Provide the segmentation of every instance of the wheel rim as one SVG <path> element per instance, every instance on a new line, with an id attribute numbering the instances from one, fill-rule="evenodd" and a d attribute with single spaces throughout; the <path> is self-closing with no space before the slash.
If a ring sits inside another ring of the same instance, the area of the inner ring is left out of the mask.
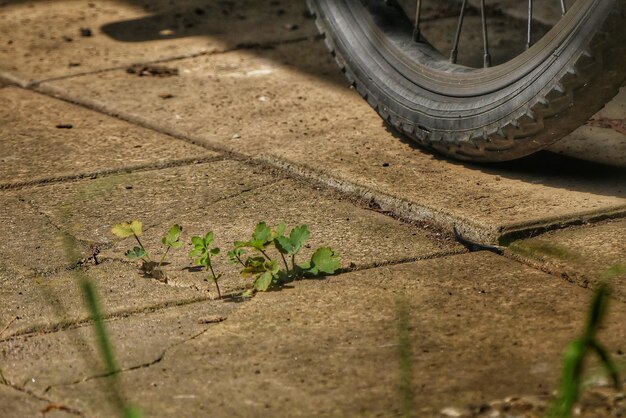
<path id="1" fill-rule="evenodd" d="M 489 41 L 486 5 L 485 0 L 480 0 L 481 33 L 483 44 L 483 68 L 491 67 L 491 57 Z M 463 26 L 467 9 L 467 0 L 462 0 L 457 21 L 453 44 L 450 50 L 449 60 L 452 64 L 457 63 L 459 49 Z M 533 27 L 537 25 L 534 19 L 534 0 L 528 0 L 527 6 L 526 25 L 526 40 L 525 49 L 530 49 L 534 42 Z M 421 28 L 422 21 L 424 17 L 422 10 L 428 0 L 415 0 L 415 14 L 413 32 L 413 40 L 419 43 L 422 37 Z M 566 15 L 568 8 L 565 0 L 552 0 L 560 6 L 561 19 Z M 391 5 L 391 2 L 387 1 L 386 4 Z"/>
<path id="2" fill-rule="evenodd" d="M 336 8 L 330 12 L 339 17 L 338 25 L 344 24 L 352 20 L 351 24 L 343 27 L 360 27 L 359 32 L 347 32 L 345 42 L 352 48 L 363 48 L 367 54 L 367 43 L 374 47 L 380 53 L 383 60 L 394 63 L 393 69 L 431 92 L 454 97 L 471 97 L 493 91 L 501 90 L 533 72 L 541 73 L 558 55 L 560 46 L 566 43 L 568 38 L 579 32 L 586 22 L 599 14 L 590 13 L 595 8 L 608 6 L 601 0 L 578 0 L 568 8 L 567 12 L 545 36 L 535 42 L 530 48 L 506 63 L 486 68 L 472 68 L 458 64 L 451 63 L 448 57 L 422 39 L 418 42 L 414 42 L 415 26 L 399 9 L 392 8 L 382 0 L 338 0 L 327 7 Z M 418 72 L 415 67 L 415 63 L 420 63 Z"/>

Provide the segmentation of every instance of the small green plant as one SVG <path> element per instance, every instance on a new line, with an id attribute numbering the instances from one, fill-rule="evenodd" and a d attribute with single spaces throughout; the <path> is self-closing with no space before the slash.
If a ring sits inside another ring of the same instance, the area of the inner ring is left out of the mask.
<path id="1" fill-rule="evenodd" d="M 214 241 L 214 233 L 210 230 L 204 237 L 194 236 L 192 239 L 193 250 L 188 255 L 195 260 L 196 265 L 205 267 L 206 271 L 210 273 L 210 277 L 215 284 L 218 295 L 218 299 L 221 299 L 221 291 L 218 282 L 221 276 L 216 274 L 212 264 L 211 256 L 217 256 L 220 252 L 220 248 L 216 247 L 211 248 Z"/>
<path id="2" fill-rule="evenodd" d="M 130 259 L 142 261 L 141 269 L 147 275 L 160 280 L 165 280 L 166 276 L 162 269 L 163 264 L 170 250 L 182 247 L 183 243 L 180 239 L 182 228 L 180 225 L 176 224 L 171 227 L 161 241 L 165 248 L 165 250 L 158 262 L 154 262 L 151 258 L 149 253 L 142 243 L 139 237 L 143 235 L 143 225 L 139 220 L 134 220 L 130 222 L 124 222 L 117 224 L 112 228 L 111 232 L 115 235 L 123 239 L 133 236 L 139 245 L 126 251 L 125 256 Z"/>
<path id="3" fill-rule="evenodd" d="M 241 275 L 253 279 L 253 288 L 246 292 L 243 296 L 250 296 L 256 291 L 265 291 L 273 287 L 279 288 L 286 283 L 301 278 L 335 273 L 340 268 L 340 260 L 338 254 L 329 247 L 321 247 L 316 250 L 309 261 L 298 263 L 296 259 L 310 236 L 310 231 L 307 225 L 301 225 L 293 228 L 288 235 L 284 235 L 288 227 L 282 223 L 271 229 L 264 221 L 256 225 L 250 241 L 238 241 L 234 243 L 234 248 L 227 253 L 231 263 L 242 265 Z M 281 269 L 281 263 L 270 255 L 270 250 L 273 246 L 285 269 Z M 252 254 L 248 255 L 251 250 Z"/>
<path id="4" fill-rule="evenodd" d="M 572 409 L 579 396 L 581 391 L 584 360 L 591 350 L 598 355 L 602 365 L 611 379 L 616 389 L 621 390 L 621 381 L 618 370 L 607 350 L 598 340 L 597 333 L 606 314 L 610 295 L 610 289 L 607 282 L 603 282 L 596 290 L 589 312 L 586 326 L 582 335 L 570 343 L 564 355 L 563 368 L 559 397 L 548 415 L 549 417 L 568 418 L 572 416 Z M 605 273 L 605 279 L 626 272 L 624 266 L 614 266 Z"/>

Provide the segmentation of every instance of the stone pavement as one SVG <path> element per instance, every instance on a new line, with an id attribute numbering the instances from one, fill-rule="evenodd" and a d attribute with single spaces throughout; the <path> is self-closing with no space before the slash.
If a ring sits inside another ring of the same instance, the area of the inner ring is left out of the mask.
<path id="1" fill-rule="evenodd" d="M 416 147 L 388 131 L 368 105 L 345 84 L 300 1 L 156 1 L 120 0 L 68 1 L 0 0 L 0 227 L 5 237 L 0 248 L 0 417 L 115 415 L 76 275 L 83 271 L 98 286 L 119 363 L 123 393 L 148 416 L 494 416 L 525 413 L 539 415 L 558 385 L 563 349 L 581 330 L 592 291 L 608 267 L 626 262 L 626 169 L 614 158 L 602 164 L 545 152 L 510 164 L 478 165 L 449 161 Z M 313 233 L 306 257 L 319 245 L 329 245 L 341 252 L 343 273 L 322 280 L 297 281 L 281 291 L 262 293 L 245 302 L 239 296 L 249 283 L 222 257 L 215 260 L 226 299 L 217 301 L 205 274 L 189 268 L 188 247 L 171 254 L 167 283 L 144 277 L 123 255 L 130 244 L 110 234 L 112 224 L 135 217 L 145 223 L 145 246 L 155 248 L 170 224 L 181 223 L 185 241 L 212 228 L 222 249 L 248 236 L 257 222 L 308 224 Z M 626 276 L 613 278 L 614 296 L 602 338 L 622 369 L 626 369 Z M 581 127 L 556 153 L 575 154 L 582 143 L 607 144 L 619 151 L 626 137 L 604 121 Z M 589 377 L 593 395 L 582 403 L 583 416 L 624 413 L 626 406 L 606 388 L 597 367 L 591 363 Z M 452 226 L 473 241 L 502 246 L 503 255 L 470 251 L 454 239 Z M 624 91 L 595 120 L 625 121 Z M 81 256 L 69 256 L 65 244 L 68 233 L 77 241 Z M 99 265 L 88 260 L 97 246 Z"/>

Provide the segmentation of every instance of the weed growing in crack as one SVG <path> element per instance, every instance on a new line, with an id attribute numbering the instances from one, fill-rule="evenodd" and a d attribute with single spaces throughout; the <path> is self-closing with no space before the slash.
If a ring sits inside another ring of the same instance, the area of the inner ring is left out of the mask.
<path id="1" fill-rule="evenodd" d="M 115 225 L 111 230 L 113 234 L 123 239 L 133 236 L 139 245 L 125 252 L 125 256 L 130 259 L 142 261 L 141 269 L 146 275 L 160 280 L 165 281 L 167 278 L 162 268 L 164 262 L 170 250 L 182 247 L 183 243 L 180 239 L 182 228 L 180 225 L 176 224 L 171 227 L 161 241 L 165 248 L 165 250 L 158 262 L 152 260 L 149 253 L 142 243 L 139 237 L 143 235 L 143 225 L 139 220 L 134 220 L 130 222 L 123 222 Z"/>
<path id="2" fill-rule="evenodd" d="M 307 225 L 301 225 L 294 228 L 286 235 L 287 226 L 282 223 L 273 228 L 268 227 L 265 222 L 260 222 L 256 227 L 249 241 L 238 241 L 234 243 L 234 248 L 227 253 L 231 262 L 242 266 L 241 275 L 253 279 L 253 287 L 245 292 L 244 296 L 250 297 L 257 291 L 266 291 L 272 288 L 279 288 L 289 282 L 305 277 L 313 277 L 328 274 L 334 274 L 340 267 L 339 255 L 329 247 L 321 247 L 316 250 L 309 261 L 300 263 L 295 259 L 305 245 L 310 236 L 310 231 Z M 277 258 L 272 258 L 269 251 L 273 247 L 278 254 Z M 279 256 L 284 269 L 281 269 L 281 263 L 277 260 Z"/>
<path id="3" fill-rule="evenodd" d="M 308 225 L 304 224 L 295 227 L 287 234 L 287 226 L 283 222 L 271 229 L 265 222 L 259 222 L 248 241 L 236 241 L 232 250 L 228 252 L 229 262 L 242 266 L 241 275 L 253 279 L 252 287 L 243 293 L 243 297 L 251 297 L 255 292 L 281 288 L 284 284 L 303 278 L 334 274 L 340 267 L 340 259 L 338 253 L 329 247 L 320 247 L 315 250 L 309 260 L 300 263 L 297 259 L 311 235 Z M 180 248 L 183 244 L 180 239 L 182 228 L 177 224 L 172 226 L 162 241 L 166 249 L 158 263 L 153 261 L 140 239 L 143 233 L 143 225 L 139 220 L 116 224 L 111 230 L 113 234 L 123 239 L 134 237 L 138 245 L 124 253 L 127 258 L 141 260 L 142 264 L 141 269 L 147 275 L 162 280 L 168 279 L 162 270 L 163 264 L 170 250 Z M 194 236 L 191 241 L 193 248 L 189 254 L 197 266 L 204 267 L 217 289 L 218 299 L 222 298 L 219 282 L 222 275 L 215 272 L 213 261 L 220 253 L 220 248 L 214 246 L 214 233 L 210 231 L 204 236 Z"/>
<path id="4" fill-rule="evenodd" d="M 195 264 L 199 266 L 203 266 L 210 275 L 209 277 L 212 279 L 216 287 L 218 295 L 218 299 L 221 299 L 221 291 L 218 282 L 221 276 L 221 275 L 216 274 L 212 264 L 211 256 L 217 256 L 220 252 L 220 248 L 216 247 L 211 248 L 214 241 L 214 233 L 210 230 L 204 237 L 196 236 L 192 237 L 192 244 L 194 248 L 188 255 L 195 260 Z"/>
<path id="5" fill-rule="evenodd" d="M 615 388 L 621 390 L 622 385 L 618 370 L 608 351 L 598 340 L 597 333 L 607 312 L 610 295 L 610 288 L 608 282 L 611 278 L 626 273 L 626 265 L 615 265 L 608 269 L 603 276 L 603 281 L 596 291 L 588 314 L 586 326 L 581 336 L 570 343 L 564 355 L 560 394 L 558 398 L 548 415 L 549 417 L 568 418 L 572 416 L 572 409 L 581 392 L 582 380 L 584 368 L 584 361 L 589 352 L 594 352 L 599 357 L 601 364 L 611 379 Z"/>

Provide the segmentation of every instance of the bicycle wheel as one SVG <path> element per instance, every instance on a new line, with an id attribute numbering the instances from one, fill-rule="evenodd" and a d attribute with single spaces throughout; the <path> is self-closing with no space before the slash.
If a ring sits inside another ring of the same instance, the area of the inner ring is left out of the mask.
<path id="1" fill-rule="evenodd" d="M 532 0 L 519 0 L 528 2 L 527 46 L 520 53 L 496 65 L 491 65 L 488 38 L 489 19 L 482 0 L 476 14 L 480 16 L 484 64 L 478 68 L 457 62 L 459 40 L 462 36 L 467 0 L 462 2 L 454 35 L 456 45 L 449 54 L 434 47 L 420 30 L 420 12 L 425 0 L 417 0 L 415 19 L 407 17 L 407 6 L 388 0 L 309 0 L 309 6 L 316 19 L 318 27 L 341 69 L 356 89 L 391 126 L 421 144 L 457 159 L 485 162 L 510 160 L 530 154 L 550 145 L 578 127 L 599 110 L 617 93 L 626 76 L 626 20 L 624 14 L 626 0 L 569 0 L 567 7 L 562 0 L 563 14 L 536 42 L 532 38 Z"/>

